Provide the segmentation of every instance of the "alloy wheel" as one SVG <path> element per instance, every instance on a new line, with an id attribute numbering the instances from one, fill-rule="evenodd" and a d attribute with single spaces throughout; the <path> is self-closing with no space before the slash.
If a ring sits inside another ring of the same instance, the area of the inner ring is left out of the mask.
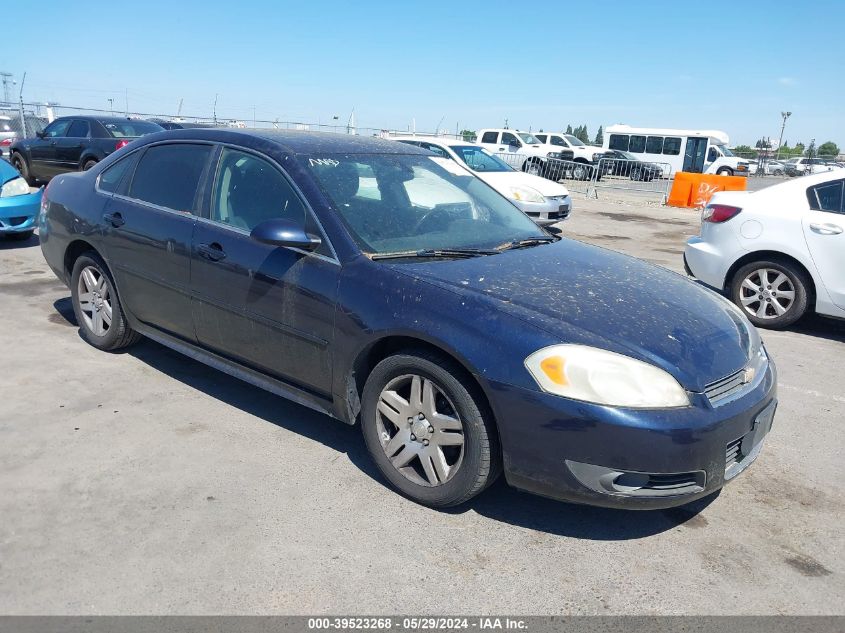
<path id="1" fill-rule="evenodd" d="M 740 301 L 744 310 L 749 314 L 761 319 L 774 319 L 788 313 L 795 300 L 795 288 L 789 277 L 781 271 L 767 268 L 761 268 L 753 271 L 743 279 L 740 289 Z"/>
<path id="2" fill-rule="evenodd" d="M 464 453 L 464 438 L 463 425 L 456 409 L 442 388 L 431 379 L 414 374 L 395 377 L 382 389 L 378 402 L 376 416 L 376 429 L 383 449 L 392 466 L 405 477 L 416 484 L 432 487 L 442 485 L 451 480 L 460 468 Z"/>
<path id="3" fill-rule="evenodd" d="M 98 269 L 92 266 L 87 266 L 80 272 L 78 284 L 78 302 L 86 326 L 94 335 L 102 337 L 106 335 L 112 323 L 112 306 L 108 283 L 104 274 Z"/>

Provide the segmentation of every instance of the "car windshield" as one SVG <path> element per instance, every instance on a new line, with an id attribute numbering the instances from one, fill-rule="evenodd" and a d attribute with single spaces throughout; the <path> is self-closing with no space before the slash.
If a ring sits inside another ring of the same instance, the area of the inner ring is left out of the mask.
<path id="1" fill-rule="evenodd" d="M 126 120 L 128 121 L 113 121 L 101 122 L 112 137 L 117 138 L 134 138 L 163 130 L 163 128 L 157 124 L 146 121 Z"/>
<path id="2" fill-rule="evenodd" d="M 312 172 L 361 249 L 367 254 L 412 253 L 423 250 L 492 249 L 514 241 L 549 237 L 536 224 L 498 193 L 452 160 L 435 156 L 395 154 L 347 154 L 343 155 L 316 155 L 302 158 L 306 168 Z"/>
<path id="3" fill-rule="evenodd" d="M 471 170 L 479 172 L 502 172 L 513 171 L 513 168 L 506 163 L 479 147 L 464 145 L 458 146 L 451 146 L 451 148 Z"/>
<path id="4" fill-rule="evenodd" d="M 565 137 L 570 143 L 571 145 L 579 147 L 583 146 L 587 146 L 582 141 L 573 135 L 567 134 L 566 133 Z"/>
<path id="5" fill-rule="evenodd" d="M 722 144 L 719 144 L 715 146 L 727 157 L 733 157 L 734 155 L 728 148 L 728 147 Z"/>
<path id="6" fill-rule="evenodd" d="M 529 133 L 518 132 L 518 135 L 525 143 L 530 144 L 540 144 L 540 141 L 536 137 Z"/>

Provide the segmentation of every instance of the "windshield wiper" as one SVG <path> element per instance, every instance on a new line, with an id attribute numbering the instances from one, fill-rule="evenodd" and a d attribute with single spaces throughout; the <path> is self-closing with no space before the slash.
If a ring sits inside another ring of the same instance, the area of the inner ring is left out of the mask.
<path id="1" fill-rule="evenodd" d="M 373 260 L 408 258 L 468 258 L 481 256 L 498 254 L 500 250 L 469 248 L 449 248 L 445 249 L 426 249 L 415 251 L 375 254 L 370 257 Z"/>
<path id="2" fill-rule="evenodd" d="M 553 236 L 539 236 L 535 237 L 512 241 L 497 247 L 497 251 L 502 251 L 515 249 L 529 247 L 556 241 L 560 238 Z"/>

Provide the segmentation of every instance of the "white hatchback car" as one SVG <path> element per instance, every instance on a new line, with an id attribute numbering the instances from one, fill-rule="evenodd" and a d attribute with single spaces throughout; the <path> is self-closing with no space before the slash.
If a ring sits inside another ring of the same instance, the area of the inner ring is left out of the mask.
<path id="1" fill-rule="evenodd" d="M 569 192 L 565 186 L 542 177 L 518 171 L 480 146 L 463 141 L 430 137 L 408 136 L 397 136 L 390 139 L 424 148 L 467 169 L 508 199 L 541 226 L 549 225 L 565 220 L 572 210 L 572 200 Z"/>
<path id="2" fill-rule="evenodd" d="M 727 293 L 756 326 L 771 328 L 787 327 L 803 316 L 808 310 L 829 316 L 845 318 L 845 208 L 844 203 L 845 173 L 839 170 L 795 179 L 754 192 L 716 192 L 703 211 L 700 236 L 689 238 L 684 255 L 686 271 L 708 285 Z"/>

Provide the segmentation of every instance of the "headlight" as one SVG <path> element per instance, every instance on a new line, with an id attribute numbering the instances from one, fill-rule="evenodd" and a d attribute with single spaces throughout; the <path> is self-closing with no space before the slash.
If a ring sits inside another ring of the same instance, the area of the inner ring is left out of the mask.
<path id="1" fill-rule="evenodd" d="M 562 156 L 561 152 L 549 152 L 547 155 L 548 158 L 557 159 L 561 159 Z"/>
<path id="2" fill-rule="evenodd" d="M 520 186 L 510 187 L 511 197 L 517 201 L 537 203 L 545 202 L 544 196 L 538 191 L 532 188 Z"/>
<path id="3" fill-rule="evenodd" d="M 21 177 L 16 177 L 4 184 L 0 190 L 0 197 L 10 197 L 29 194 L 30 190 L 29 186 L 25 180 Z"/>
<path id="4" fill-rule="evenodd" d="M 620 354 L 588 346 L 563 344 L 548 347 L 531 354 L 525 361 L 525 366 L 542 390 L 563 397 L 605 405 L 632 408 L 668 408 L 689 406 L 690 402 L 687 393 L 671 375 L 657 367 Z"/>

